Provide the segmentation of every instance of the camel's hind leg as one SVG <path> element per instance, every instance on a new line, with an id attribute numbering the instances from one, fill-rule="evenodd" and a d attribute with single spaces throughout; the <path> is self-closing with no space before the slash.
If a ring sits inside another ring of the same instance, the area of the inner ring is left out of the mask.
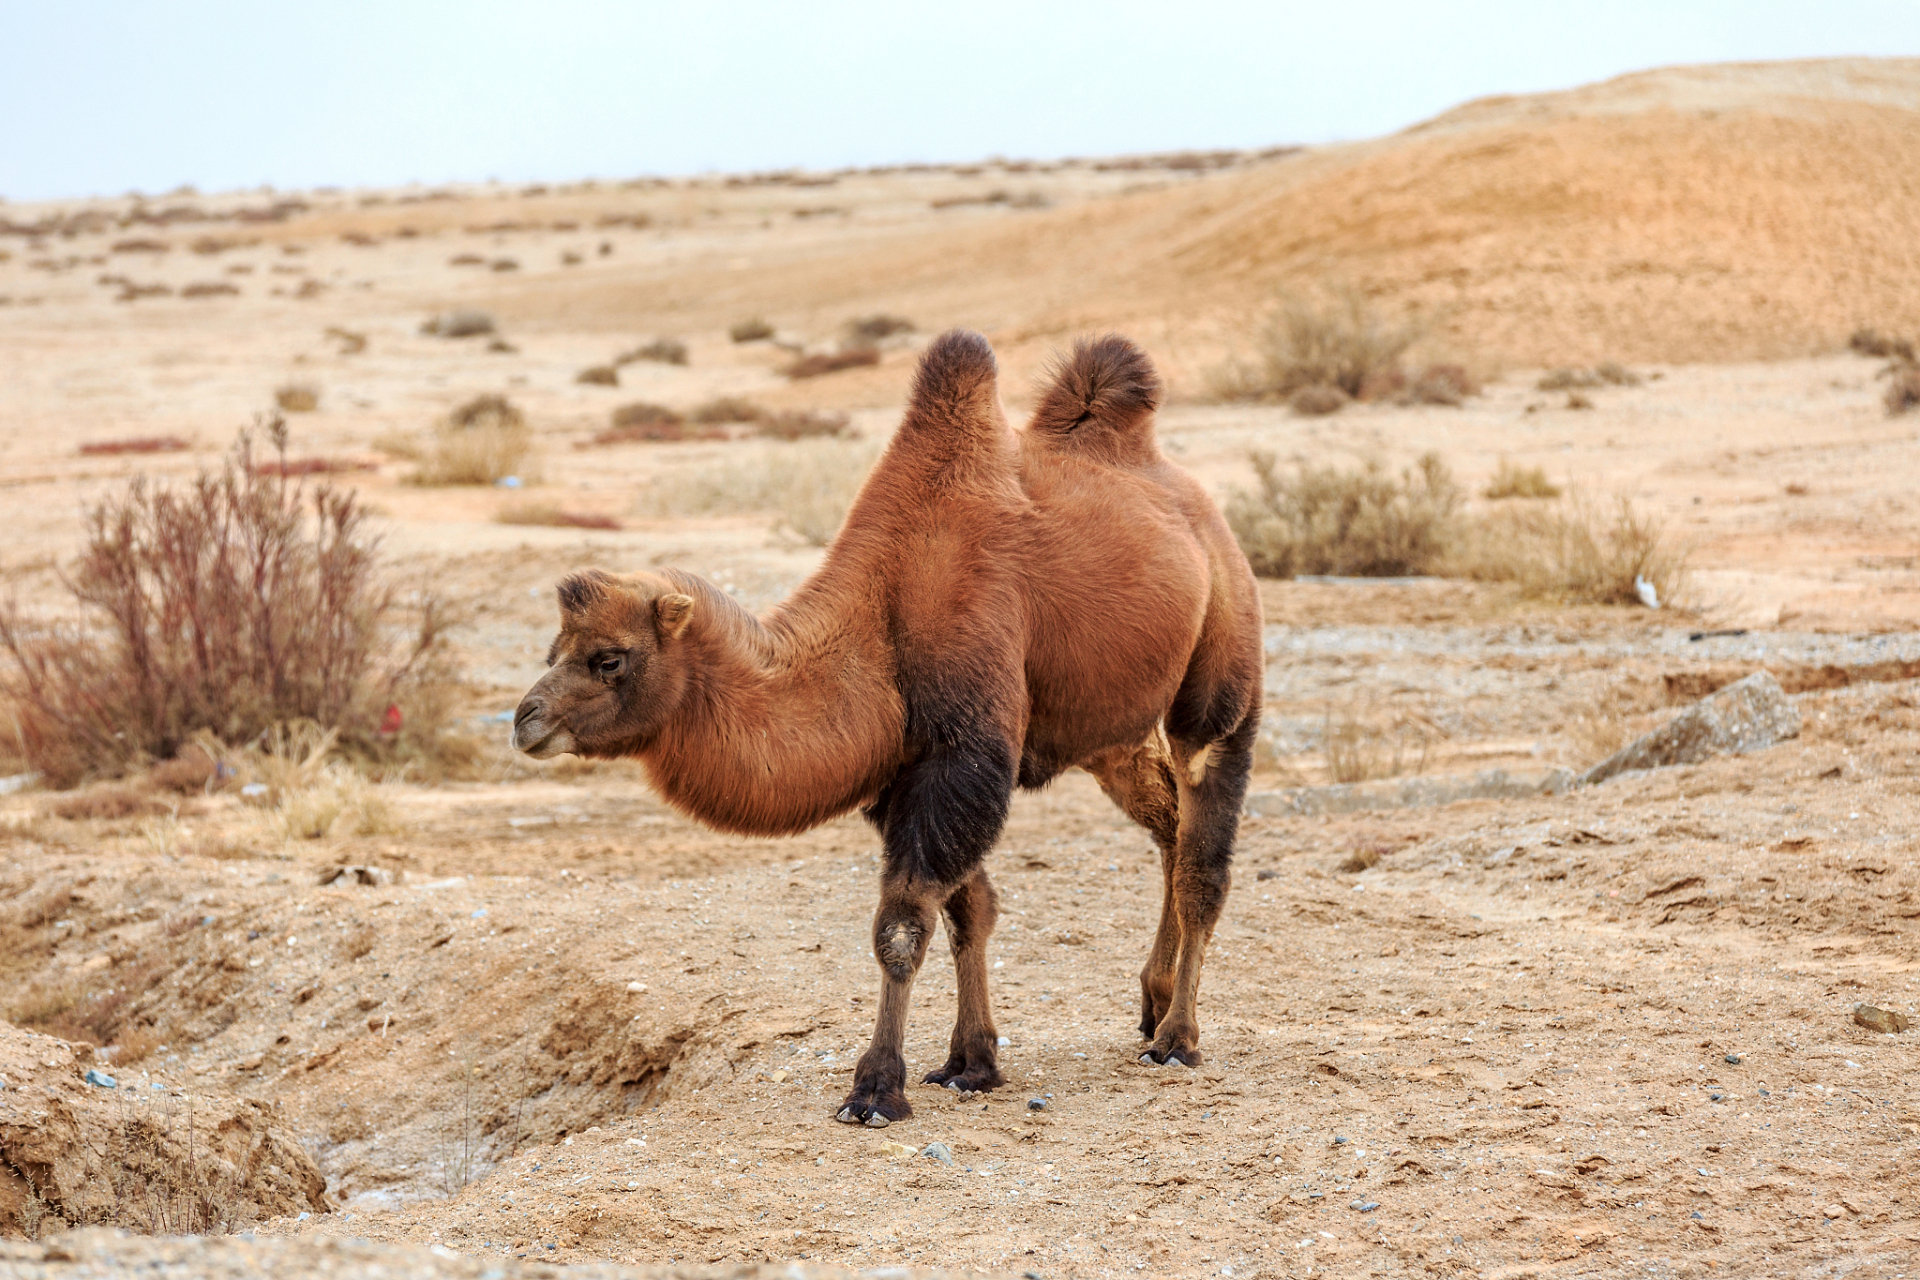
<path id="1" fill-rule="evenodd" d="M 966 1093 L 990 1090 L 1005 1082 L 997 1067 L 997 1034 L 989 1007 L 986 944 L 997 919 L 997 898 L 983 867 L 950 895 L 943 907 L 955 963 L 958 1009 L 947 1062 L 939 1069 L 925 1075 L 924 1081 Z"/>
<path id="2" fill-rule="evenodd" d="M 1180 821 L 1169 886 L 1169 902 L 1178 928 L 1178 956 L 1172 976 L 1170 1000 L 1151 1036 L 1142 1061 L 1199 1064 L 1197 1005 L 1202 965 L 1230 886 L 1233 847 L 1252 758 L 1252 745 L 1259 720 L 1257 707 L 1227 736 L 1207 744 L 1175 744 Z"/>
<path id="3" fill-rule="evenodd" d="M 1140 975 L 1142 991 L 1141 1036 L 1152 1039 L 1173 998 L 1175 968 L 1180 951 L 1180 930 L 1174 888 L 1180 806 L 1171 751 L 1164 734 L 1157 728 L 1147 742 L 1135 748 L 1106 753 L 1086 763 L 1106 795 L 1130 818 L 1151 832 L 1161 856 L 1163 872 L 1163 900 L 1159 924 L 1149 957 Z"/>

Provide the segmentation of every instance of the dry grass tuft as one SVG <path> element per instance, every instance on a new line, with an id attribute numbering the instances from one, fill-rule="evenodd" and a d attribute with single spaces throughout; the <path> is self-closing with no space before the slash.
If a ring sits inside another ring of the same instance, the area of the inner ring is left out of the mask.
<path id="1" fill-rule="evenodd" d="M 1916 360 L 1915 348 L 1910 341 L 1891 335 L 1882 333 L 1870 327 L 1864 327 L 1854 331 L 1849 340 L 1849 348 L 1860 355 L 1875 358 L 1892 358 L 1909 364 Z"/>
<path id="2" fill-rule="evenodd" d="M 534 479 L 530 462 L 534 445 L 533 433 L 520 410 L 503 396 L 489 394 L 477 397 L 460 405 L 436 428 L 424 448 L 415 448 L 420 467 L 408 478 L 410 483 L 427 486 L 492 485 L 509 476 Z M 382 447 L 392 447 L 392 442 L 382 442 Z"/>
<path id="3" fill-rule="evenodd" d="M 1520 468 L 1503 457 L 1494 475 L 1481 493 L 1487 500 L 1519 499 L 1551 499 L 1561 496 L 1561 489 L 1549 480 L 1543 468 L 1537 466 Z"/>
<path id="4" fill-rule="evenodd" d="M 820 376 L 852 368 L 878 365 L 881 357 L 878 348 L 870 346 L 857 346 L 830 353 L 822 353 L 804 356 L 790 364 L 783 371 L 788 378 L 796 380 Z"/>
<path id="5" fill-rule="evenodd" d="M 709 425 L 690 427 L 685 416 L 670 407 L 647 402 L 637 402 L 616 408 L 611 415 L 612 427 L 593 436 L 591 443 L 601 445 L 636 443 L 667 443 L 694 440 L 725 439 L 726 433 Z"/>
<path id="6" fill-rule="evenodd" d="M 849 423 L 848 415 L 842 413 L 818 411 L 784 410 L 762 414 L 754 422 L 756 433 L 765 437 L 789 441 L 806 438 L 839 436 L 845 432 Z"/>
<path id="7" fill-rule="evenodd" d="M 744 343 L 771 339 L 775 334 L 775 328 L 762 318 L 755 317 L 735 324 L 729 328 L 729 336 L 734 343 Z"/>
<path id="8" fill-rule="evenodd" d="M 1321 747 L 1330 780 L 1337 784 L 1352 784 L 1424 771 L 1434 740 L 1439 736 L 1433 725 L 1422 717 L 1401 713 L 1363 714 L 1350 709 L 1329 710 L 1323 725 Z"/>
<path id="9" fill-rule="evenodd" d="M 661 517 L 773 514 L 776 529 L 811 545 L 823 546 L 831 542 L 879 453 L 878 446 L 862 441 L 818 438 L 745 447 L 717 467 L 657 484 L 641 501 L 649 514 Z"/>
<path id="10" fill-rule="evenodd" d="M 688 348 L 685 342 L 669 337 L 661 337 L 621 354 L 613 362 L 616 366 L 645 361 L 684 366 L 688 363 Z"/>
<path id="11" fill-rule="evenodd" d="M 1351 398 L 1337 387 L 1320 384 L 1300 388 L 1288 398 L 1288 406 L 1296 415 L 1308 417 L 1325 416 L 1337 412 L 1351 402 Z"/>
<path id="12" fill-rule="evenodd" d="M 1292 476 L 1282 475 L 1272 454 L 1256 453 L 1252 459 L 1259 483 L 1258 493 L 1236 492 L 1226 504 L 1226 517 L 1255 571 L 1262 576 L 1288 578 L 1301 574 L 1396 576 L 1433 572 L 1448 553 L 1457 535 L 1463 493 L 1438 455 L 1425 454 L 1415 466 L 1395 478 L 1375 459 L 1350 472 L 1301 464 Z"/>
<path id="13" fill-rule="evenodd" d="M 1380 318 L 1360 292 L 1344 288 L 1317 298 L 1295 295 L 1284 296 L 1266 324 L 1252 362 L 1232 366 L 1218 379 L 1217 390 L 1229 399 L 1285 400 L 1306 387 L 1334 387 L 1350 398 L 1360 398 L 1370 379 L 1377 380 L 1396 368 L 1400 358 L 1420 334 L 1412 325 L 1393 325 Z"/>
<path id="14" fill-rule="evenodd" d="M 458 338 L 491 334 L 496 331 L 494 317 L 483 311 L 468 309 L 457 309 L 431 317 L 421 325 L 421 333 L 448 338 Z"/>
<path id="15" fill-rule="evenodd" d="M 443 613 L 430 598 L 411 608 L 377 566 L 377 548 L 356 495 L 264 476 L 253 467 L 252 440 L 244 434 L 222 469 L 177 489 L 138 479 L 88 512 L 86 546 L 68 584 L 87 621 L 62 625 L 30 619 L 15 608 L 0 609 L 0 710 L 22 755 L 55 786 L 66 787 L 90 776 L 118 776 L 149 761 L 170 759 L 203 732 L 243 742 L 279 723 L 302 717 L 327 726 L 355 753 L 374 760 L 433 755 L 458 685 L 443 642 Z M 268 424 L 276 447 L 285 450 L 284 420 Z"/>
<path id="16" fill-rule="evenodd" d="M 610 516 L 570 511 L 550 503 L 535 503 L 506 508 L 495 515 L 496 522 L 509 525 L 574 528 L 586 529 L 619 530 L 622 526 L 618 520 Z"/>
<path id="17" fill-rule="evenodd" d="M 1506 507 L 1489 514 L 1467 531 L 1448 568 L 1460 577 L 1517 583 L 1524 595 L 1581 604 L 1641 606 L 1638 580 L 1650 584 L 1662 605 L 1672 605 L 1685 596 L 1688 552 L 1667 538 L 1662 520 L 1638 509 L 1625 495 L 1608 502 L 1576 491 L 1550 505 L 1530 504 L 1524 508 Z"/>
<path id="18" fill-rule="evenodd" d="M 1580 390 L 1609 385 L 1616 386 L 1638 386 L 1642 381 L 1641 377 L 1618 363 L 1605 362 L 1591 368 L 1567 367 L 1552 370 L 1536 381 L 1536 388 L 1543 391 Z"/>
<path id="19" fill-rule="evenodd" d="M 687 416 L 689 421 L 701 424 L 752 423 L 759 421 L 766 413 L 765 409 L 753 401 L 742 397 L 723 396 L 706 401 L 692 409 Z"/>
<path id="20" fill-rule="evenodd" d="M 849 347 L 867 347 L 896 335 L 913 333 L 917 329 L 912 321 L 900 316 L 879 313 L 849 320 L 844 328 Z"/>
<path id="21" fill-rule="evenodd" d="M 1891 365 L 1887 371 L 1890 376 L 1890 382 L 1882 401 L 1889 416 L 1899 416 L 1920 407 L 1920 365 L 1910 364 Z"/>
<path id="22" fill-rule="evenodd" d="M 84 456 L 106 456 L 186 451 L 191 448 L 190 442 L 175 436 L 155 436 L 151 437 L 136 437 L 89 443 L 80 446 L 79 453 Z"/>
<path id="23" fill-rule="evenodd" d="M 613 365 L 595 365 L 582 369 L 573 380 L 578 384 L 588 385 L 619 386 L 618 369 Z"/>

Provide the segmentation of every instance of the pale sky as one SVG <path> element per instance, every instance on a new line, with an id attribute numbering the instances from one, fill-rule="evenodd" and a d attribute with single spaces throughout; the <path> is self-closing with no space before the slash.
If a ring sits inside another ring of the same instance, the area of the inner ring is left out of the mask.
<path id="1" fill-rule="evenodd" d="M 836 0 L 794 3 L 447 0 L 110 0 L 58 3 L 0 0 L 0 197 L 22 200 L 195 186 L 202 190 L 480 180 L 543 181 L 740 170 L 1313 143 L 1389 132 L 1476 96 L 1557 89 L 1663 64 L 1864 54 L 1920 56 L 1920 0 L 1586 4 L 1345 0 L 1311 5 L 1204 0 L 1058 4 L 980 0 L 941 4 Z"/>

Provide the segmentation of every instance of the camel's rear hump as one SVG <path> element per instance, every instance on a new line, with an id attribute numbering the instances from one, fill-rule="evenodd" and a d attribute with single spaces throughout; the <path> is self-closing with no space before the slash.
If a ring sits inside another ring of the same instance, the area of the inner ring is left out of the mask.
<path id="1" fill-rule="evenodd" d="M 1160 402 L 1161 382 L 1148 356 L 1130 341 L 1115 334 L 1081 341 L 1055 367 L 1052 383 L 1036 408 L 1028 428 L 1035 435 L 1049 440 L 1052 446 L 1105 456 L 1113 461 L 1143 461 L 1158 453 L 1153 437 L 1153 416 Z"/>

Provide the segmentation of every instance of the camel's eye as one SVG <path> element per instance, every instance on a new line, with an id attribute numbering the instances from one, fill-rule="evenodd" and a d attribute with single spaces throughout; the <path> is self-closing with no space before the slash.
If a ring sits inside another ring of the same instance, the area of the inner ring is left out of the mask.
<path id="1" fill-rule="evenodd" d="M 599 677 L 609 679 L 618 677 L 625 670 L 626 660 L 624 653 L 601 653 L 590 660 L 591 670 Z"/>

